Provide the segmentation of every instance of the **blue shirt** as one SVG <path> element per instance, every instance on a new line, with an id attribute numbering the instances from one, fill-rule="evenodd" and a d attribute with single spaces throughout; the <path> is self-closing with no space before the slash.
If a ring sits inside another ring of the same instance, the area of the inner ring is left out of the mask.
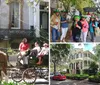
<path id="1" fill-rule="evenodd" d="M 97 22 L 99 21 L 95 21 L 95 25 L 97 29 L 99 23 Z"/>
<path id="2" fill-rule="evenodd" d="M 90 32 L 93 33 L 94 31 L 94 29 L 92 25 L 94 23 L 90 22 L 89 27 Z"/>
<path id="3" fill-rule="evenodd" d="M 67 28 L 68 27 L 68 23 L 66 22 L 65 23 L 61 23 L 61 27 L 63 28 Z M 67 18 L 61 17 L 61 22 L 64 21 L 66 21 L 66 19 Z"/>

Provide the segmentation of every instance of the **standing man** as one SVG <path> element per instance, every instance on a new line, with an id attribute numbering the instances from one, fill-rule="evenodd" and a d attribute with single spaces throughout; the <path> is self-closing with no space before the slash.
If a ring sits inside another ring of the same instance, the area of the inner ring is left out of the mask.
<path id="1" fill-rule="evenodd" d="M 55 12 L 54 13 L 51 17 L 51 22 L 52 34 L 52 42 L 55 42 L 59 39 L 60 35 L 60 17 L 59 10 L 57 9 L 53 11 Z"/>

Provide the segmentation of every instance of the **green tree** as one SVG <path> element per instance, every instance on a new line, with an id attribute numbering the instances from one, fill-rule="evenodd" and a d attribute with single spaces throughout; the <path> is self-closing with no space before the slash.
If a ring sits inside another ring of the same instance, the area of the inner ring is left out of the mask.
<path id="1" fill-rule="evenodd" d="M 95 46 L 94 49 L 95 55 L 96 53 L 95 59 L 98 63 L 99 61 L 99 72 L 100 70 L 100 44 L 99 44 Z"/>
<path id="2" fill-rule="evenodd" d="M 65 60 L 65 56 L 66 58 L 69 52 L 70 46 L 70 44 L 54 44 L 52 45 L 51 46 L 50 51 L 51 55 L 50 53 L 51 57 L 51 62 L 53 63 L 54 67 L 54 75 L 56 72 L 56 67 L 64 58 Z M 65 63 L 64 61 L 63 63 Z"/>
<path id="3" fill-rule="evenodd" d="M 84 13 L 84 12 L 83 8 L 88 7 L 94 7 L 95 5 L 93 1 L 94 0 L 60 0 L 63 4 L 64 8 L 69 11 L 70 11 L 70 8 L 73 7 L 73 6 L 81 12 Z"/>
<path id="4" fill-rule="evenodd" d="M 94 62 L 92 62 L 89 67 L 89 74 L 92 75 L 96 75 L 98 70 L 98 65 Z"/>

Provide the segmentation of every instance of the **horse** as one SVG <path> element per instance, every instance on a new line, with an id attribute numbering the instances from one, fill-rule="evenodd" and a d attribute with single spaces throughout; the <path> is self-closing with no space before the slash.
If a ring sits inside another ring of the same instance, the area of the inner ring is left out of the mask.
<path id="1" fill-rule="evenodd" d="M 0 51 L 0 67 L 5 74 L 7 75 L 7 68 L 6 70 L 7 66 L 7 54 L 2 51 Z M 0 71 L 0 73 L 1 73 L 1 72 Z"/>

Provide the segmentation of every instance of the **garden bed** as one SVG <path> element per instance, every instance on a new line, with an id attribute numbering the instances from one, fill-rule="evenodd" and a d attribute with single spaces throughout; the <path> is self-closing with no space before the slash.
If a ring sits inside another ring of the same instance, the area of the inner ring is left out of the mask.
<path id="1" fill-rule="evenodd" d="M 83 80 L 89 77 L 88 76 L 87 74 L 66 74 L 66 78 L 68 79 L 79 80 Z"/>
<path id="2" fill-rule="evenodd" d="M 100 83 L 100 73 L 99 73 L 96 75 L 89 76 L 88 80 L 91 82 L 93 82 Z"/>

